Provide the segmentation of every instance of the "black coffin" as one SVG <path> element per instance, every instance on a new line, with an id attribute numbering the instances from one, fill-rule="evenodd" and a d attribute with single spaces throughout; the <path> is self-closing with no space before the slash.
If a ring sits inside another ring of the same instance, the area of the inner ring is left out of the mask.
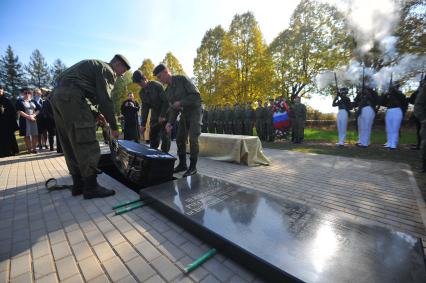
<path id="1" fill-rule="evenodd" d="M 173 172 L 174 164 L 176 159 L 171 155 L 138 143 L 132 141 L 122 140 L 113 140 L 111 146 L 111 158 L 115 166 L 125 178 L 127 180 L 135 184 L 140 188 L 162 183 L 173 180 Z"/>
<path id="2" fill-rule="evenodd" d="M 206 176 L 196 175 L 168 182 L 145 189 L 142 193 L 156 200 L 152 206 L 226 254 L 270 282 L 366 282 L 426 282 L 426 272 L 422 245 L 420 240 L 406 233 L 390 230 L 379 226 L 362 224 L 306 205 Z"/>

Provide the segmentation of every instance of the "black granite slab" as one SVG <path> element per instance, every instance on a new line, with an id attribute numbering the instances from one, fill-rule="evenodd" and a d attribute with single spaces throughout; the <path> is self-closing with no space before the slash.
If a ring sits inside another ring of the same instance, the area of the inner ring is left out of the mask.
<path id="1" fill-rule="evenodd" d="M 421 241 L 417 238 L 402 232 L 394 231 L 378 226 L 361 224 L 314 208 L 279 197 L 225 182 L 221 180 L 200 175 L 195 175 L 147 188 L 142 193 L 158 201 L 154 207 L 199 235 L 203 239 L 210 242 L 221 251 L 246 265 L 250 270 L 257 272 L 265 279 L 272 282 L 283 282 L 280 280 L 315 282 L 426 282 L 426 271 Z"/>

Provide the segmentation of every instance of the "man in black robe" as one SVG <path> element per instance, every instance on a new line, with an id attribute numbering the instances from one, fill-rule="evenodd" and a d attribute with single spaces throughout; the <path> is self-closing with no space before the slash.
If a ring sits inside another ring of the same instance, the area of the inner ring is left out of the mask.
<path id="1" fill-rule="evenodd" d="M 19 128 L 17 124 L 16 110 L 11 101 L 4 96 L 4 89 L 2 85 L 0 85 L 0 130 L 1 128 L 0 137 L 0 157 L 12 156 L 20 152 L 19 151 L 15 135 L 15 131 Z"/>
<path id="2" fill-rule="evenodd" d="M 139 127 L 138 114 L 140 107 L 138 103 L 135 99 L 133 93 L 128 93 L 128 99 L 124 101 L 121 107 L 121 112 L 124 118 L 124 140 L 132 140 L 139 143 L 140 136 L 139 131 Z"/>

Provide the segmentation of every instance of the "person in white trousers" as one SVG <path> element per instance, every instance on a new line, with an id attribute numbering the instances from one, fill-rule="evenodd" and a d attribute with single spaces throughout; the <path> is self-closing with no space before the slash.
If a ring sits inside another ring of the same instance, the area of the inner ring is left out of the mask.
<path id="1" fill-rule="evenodd" d="M 371 132 L 375 116 L 375 109 L 377 102 L 377 93 L 373 89 L 365 88 L 361 91 L 360 91 L 355 99 L 354 105 L 358 107 L 358 116 L 357 120 L 358 124 L 358 141 L 356 145 L 359 147 L 367 148 L 370 144 Z"/>
<path id="2" fill-rule="evenodd" d="M 345 144 L 345 140 L 347 129 L 348 120 L 349 112 L 352 108 L 352 104 L 350 100 L 347 96 L 348 92 L 348 88 L 340 88 L 333 102 L 332 106 L 334 107 L 338 107 L 339 108 L 337 116 L 338 141 L 336 144 L 338 146 L 344 146 Z"/>
<path id="3" fill-rule="evenodd" d="M 389 90 L 386 94 L 381 97 L 380 105 L 384 106 L 387 108 L 385 116 L 386 129 L 387 137 L 387 141 L 384 146 L 392 150 L 396 149 L 398 144 L 399 136 L 399 132 L 401 124 L 403 117 L 408 105 L 407 99 L 399 89 L 400 85 L 397 81 Z"/>

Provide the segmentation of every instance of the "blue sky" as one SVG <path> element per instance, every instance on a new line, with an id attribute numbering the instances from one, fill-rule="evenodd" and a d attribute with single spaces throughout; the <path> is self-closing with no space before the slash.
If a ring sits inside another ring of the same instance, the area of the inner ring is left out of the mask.
<path id="1" fill-rule="evenodd" d="M 39 49 L 50 65 L 58 57 L 68 66 L 84 59 L 98 59 L 109 61 L 115 53 L 123 53 L 129 60 L 133 69 L 139 68 L 144 58 L 149 58 L 156 64 L 162 60 L 167 52 L 172 52 L 180 61 L 188 75 L 192 76 L 192 67 L 196 52 L 206 31 L 218 25 L 228 29 L 234 15 L 250 11 L 254 13 L 266 42 L 270 43 L 279 33 L 287 27 L 291 15 L 299 0 L 278 1 L 266 0 L 261 1 L 245 0 L 207 0 L 159 0 L 155 1 L 135 0 L 114 1 L 110 0 L 84 0 L 65 1 L 43 0 L 0 0 L 0 55 L 4 53 L 9 44 L 25 65 L 34 49 Z"/>

